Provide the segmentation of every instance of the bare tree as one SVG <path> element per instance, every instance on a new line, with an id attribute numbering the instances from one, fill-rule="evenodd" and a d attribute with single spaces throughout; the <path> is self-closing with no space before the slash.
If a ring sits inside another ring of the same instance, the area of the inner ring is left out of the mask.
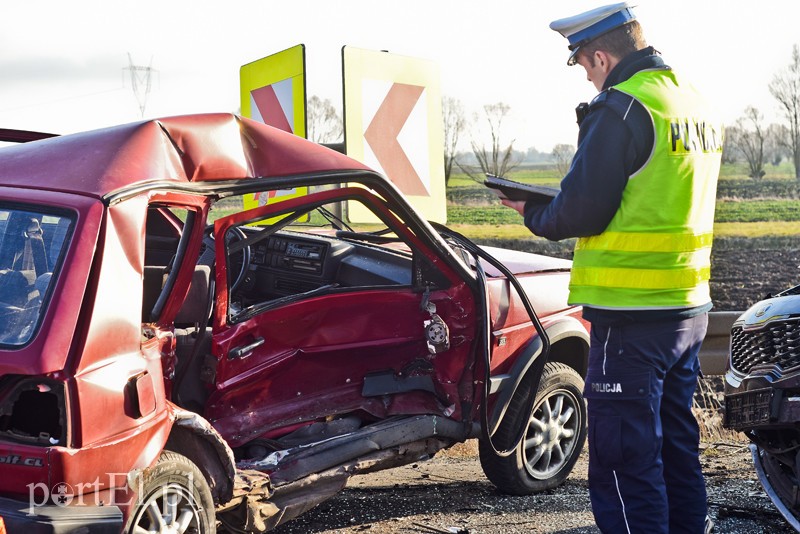
<path id="1" fill-rule="evenodd" d="M 734 142 L 739 137 L 739 129 L 734 125 L 730 125 L 725 128 L 725 141 L 723 145 L 722 160 L 722 164 L 732 164 L 742 160 L 742 155 L 738 147 Z"/>
<path id="2" fill-rule="evenodd" d="M 791 140 L 788 129 L 784 125 L 774 124 L 770 124 L 766 131 L 765 150 L 765 160 L 769 162 L 774 166 L 779 165 L 783 159 L 792 157 L 791 146 L 790 147 Z"/>
<path id="3" fill-rule="evenodd" d="M 761 179 L 765 173 L 764 169 L 766 136 L 766 131 L 762 124 L 763 116 L 754 106 L 748 106 L 745 111 L 745 115 L 736 120 L 735 127 L 728 130 L 727 135 L 727 142 L 739 153 L 743 156 L 749 167 L 749 176 L 755 180 Z"/>
<path id="4" fill-rule="evenodd" d="M 308 100 L 307 111 L 307 123 L 308 127 L 307 138 L 312 141 L 318 143 L 332 143 L 340 141 L 343 137 L 343 122 L 341 117 L 336 109 L 329 99 L 322 100 L 319 96 L 314 95 Z"/>
<path id="5" fill-rule="evenodd" d="M 459 139 L 466 125 L 463 105 L 460 101 L 454 98 L 445 96 L 442 101 L 442 110 L 444 134 L 444 158 L 445 184 L 449 183 L 453 165 L 455 161 Z"/>
<path id="6" fill-rule="evenodd" d="M 551 154 L 555 161 L 557 171 L 562 177 L 566 175 L 569 170 L 576 151 L 572 145 L 568 144 L 558 144 L 554 146 Z"/>
<path id="7" fill-rule="evenodd" d="M 476 142 L 473 137 L 471 144 L 472 150 L 482 174 L 478 175 L 473 169 L 460 165 L 459 166 L 468 176 L 474 180 L 482 182 L 485 174 L 492 174 L 498 176 L 504 176 L 519 164 L 519 158 L 514 156 L 513 139 L 505 148 L 501 139 L 501 133 L 503 122 L 511 110 L 509 105 L 501 103 L 483 105 L 483 117 L 486 122 L 488 136 L 492 141 L 488 148 L 483 144 Z M 477 113 L 474 119 L 476 123 L 480 122 L 481 118 Z"/>
<path id="8" fill-rule="evenodd" d="M 800 181 L 800 50 L 795 43 L 792 52 L 792 61 L 786 68 L 775 75 L 769 86 L 769 90 L 772 95 L 779 103 L 787 123 L 791 153 L 795 170 L 795 178 Z"/>

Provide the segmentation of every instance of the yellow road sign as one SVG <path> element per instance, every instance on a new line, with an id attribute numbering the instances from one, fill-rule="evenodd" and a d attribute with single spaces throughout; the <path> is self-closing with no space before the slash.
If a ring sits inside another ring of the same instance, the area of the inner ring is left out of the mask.
<path id="1" fill-rule="evenodd" d="M 428 60 L 344 46 L 343 50 L 345 147 L 347 155 L 364 163 L 381 172 L 399 188 L 414 206 L 430 220 L 446 223 L 446 206 L 440 83 L 438 65 Z M 372 220 L 360 206 L 349 205 L 349 218 L 357 223 Z"/>
<path id="2" fill-rule="evenodd" d="M 240 70 L 241 115 L 305 138 L 306 132 L 305 46 L 301 44 L 242 66 Z M 274 201 L 306 195 L 309 188 L 303 187 L 257 195 L 245 195 L 243 208 L 248 209 Z"/>

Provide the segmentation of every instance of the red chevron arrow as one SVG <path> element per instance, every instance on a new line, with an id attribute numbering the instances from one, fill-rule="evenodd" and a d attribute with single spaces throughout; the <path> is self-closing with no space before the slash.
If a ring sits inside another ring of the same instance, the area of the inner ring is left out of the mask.
<path id="1" fill-rule="evenodd" d="M 251 95 L 265 123 L 290 133 L 294 133 L 277 96 L 273 87 L 269 85 L 251 91 Z"/>
<path id="2" fill-rule="evenodd" d="M 365 132 L 364 137 L 389 178 L 404 194 L 422 196 L 431 196 L 404 151 L 397 138 L 423 92 L 425 87 L 400 83 L 394 83 L 384 99 Z"/>

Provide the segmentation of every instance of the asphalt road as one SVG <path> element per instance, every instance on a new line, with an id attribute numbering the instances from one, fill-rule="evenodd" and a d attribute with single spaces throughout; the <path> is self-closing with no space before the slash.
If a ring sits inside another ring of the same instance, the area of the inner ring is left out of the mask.
<path id="1" fill-rule="evenodd" d="M 275 534 L 324 534 L 341 533 L 398 534 L 402 533 L 515 534 L 520 533 L 599 534 L 592 517 L 587 488 L 585 453 L 566 483 L 555 490 L 527 497 L 514 497 L 501 494 L 484 477 L 474 451 L 474 442 L 430 460 L 374 474 L 353 477 L 344 491 L 299 518 L 276 529 Z M 735 534 L 789 534 L 794 532 L 777 512 L 761 488 L 752 466 L 749 450 L 743 442 L 706 444 L 702 458 L 709 496 L 710 513 L 716 524 L 715 532 Z"/>

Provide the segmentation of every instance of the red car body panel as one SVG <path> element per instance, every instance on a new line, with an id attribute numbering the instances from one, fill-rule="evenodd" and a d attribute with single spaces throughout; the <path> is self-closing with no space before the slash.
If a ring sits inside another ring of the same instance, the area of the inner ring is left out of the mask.
<path id="1" fill-rule="evenodd" d="M 54 138 L 5 148 L 2 160 L 3 185 L 73 192 L 101 197 L 124 187 L 156 181 L 197 182 L 306 174 L 344 170 L 369 170 L 366 166 L 346 156 L 274 128 L 265 128 L 258 122 L 228 114 L 211 114 L 199 116 L 185 116 L 146 121 Z M 48 153 L 46 158 L 40 157 L 43 149 Z"/>

